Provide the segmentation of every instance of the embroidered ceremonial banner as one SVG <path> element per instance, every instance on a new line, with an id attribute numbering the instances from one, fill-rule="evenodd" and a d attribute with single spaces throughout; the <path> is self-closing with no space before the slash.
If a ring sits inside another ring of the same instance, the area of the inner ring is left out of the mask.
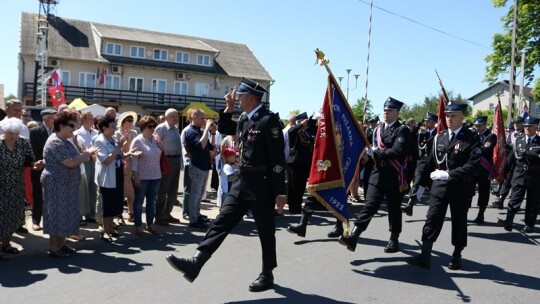
<path id="1" fill-rule="evenodd" d="M 505 138 L 504 123 L 502 114 L 502 110 L 500 100 L 495 110 L 494 121 L 493 132 L 497 137 L 497 141 L 494 148 L 493 155 L 493 163 L 494 171 L 496 172 L 495 177 L 498 183 L 501 184 L 504 178 L 504 170 L 506 155 L 505 143 L 506 144 Z"/>
<path id="2" fill-rule="evenodd" d="M 362 153 L 368 142 L 359 124 L 336 82 L 334 77 L 330 74 L 328 78 L 328 85 L 325 95 L 314 146 L 314 150 L 307 189 L 309 193 L 315 197 L 335 216 L 343 222 L 348 222 L 349 216 L 349 210 L 347 202 L 347 190 L 353 179 L 357 165 Z"/>
<path id="3" fill-rule="evenodd" d="M 440 97 L 438 109 L 438 117 L 437 130 L 437 134 L 438 134 L 442 131 L 447 129 L 448 128 L 446 124 L 445 115 L 445 104 L 443 95 L 441 93 Z"/>

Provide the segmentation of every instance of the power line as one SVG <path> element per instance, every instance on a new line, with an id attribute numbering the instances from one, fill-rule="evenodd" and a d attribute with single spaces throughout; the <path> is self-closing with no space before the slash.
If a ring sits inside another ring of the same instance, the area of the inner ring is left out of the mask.
<path id="1" fill-rule="evenodd" d="M 374 5 L 372 6 L 387 13 L 403 19 L 408 21 L 419 25 L 448 36 L 458 39 L 463 41 L 483 48 L 490 49 L 492 48 L 479 44 L 475 42 L 458 36 L 444 31 L 433 27 L 416 20 L 410 18 L 393 12 L 378 6 Z M 358 0 L 356 1 L 369 5 L 371 4 L 366 1 L 362 0 Z"/>

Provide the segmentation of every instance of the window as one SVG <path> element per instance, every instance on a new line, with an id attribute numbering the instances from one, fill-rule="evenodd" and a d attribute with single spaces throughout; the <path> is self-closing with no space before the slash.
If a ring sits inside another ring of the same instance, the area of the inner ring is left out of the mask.
<path id="1" fill-rule="evenodd" d="M 188 82 L 182 82 L 176 81 L 174 84 L 174 89 L 173 94 L 180 95 L 188 95 Z"/>
<path id="2" fill-rule="evenodd" d="M 107 89 L 111 89 L 120 90 L 120 76 L 107 75 L 105 78 L 104 88 Z"/>
<path id="3" fill-rule="evenodd" d="M 106 54 L 120 56 L 121 54 L 121 45 L 119 44 L 107 43 L 106 46 L 105 52 Z"/>
<path id="4" fill-rule="evenodd" d="M 81 72 L 79 78 L 79 86 L 84 87 L 90 88 L 94 88 L 95 86 L 95 74 L 93 73 Z"/>
<path id="5" fill-rule="evenodd" d="M 143 79 L 141 78 L 129 78 L 129 91 L 133 91 L 142 92 L 143 90 Z"/>
<path id="6" fill-rule="evenodd" d="M 209 84 L 200 83 L 196 83 L 195 86 L 195 96 L 206 97 L 210 96 L 209 95 Z"/>
<path id="7" fill-rule="evenodd" d="M 163 79 L 156 79 L 152 80 L 152 92 L 157 93 L 166 93 L 166 87 L 167 81 Z"/>
<path id="8" fill-rule="evenodd" d="M 153 58 L 156 60 L 160 60 L 167 61 L 168 57 L 168 52 L 167 50 L 159 49 L 154 49 L 154 54 Z"/>
<path id="9" fill-rule="evenodd" d="M 210 65 L 210 56 L 208 55 L 199 55 L 201 54 L 197 55 L 197 65 L 211 66 Z"/>
<path id="10" fill-rule="evenodd" d="M 131 46 L 130 56 L 133 57 L 141 58 L 145 58 L 145 53 L 146 51 L 144 47 L 135 46 Z"/>
<path id="11" fill-rule="evenodd" d="M 183 52 L 176 52 L 176 62 L 189 64 L 189 53 Z"/>
<path id="12" fill-rule="evenodd" d="M 489 110 L 494 110 L 494 104 L 493 103 L 489 103 Z"/>

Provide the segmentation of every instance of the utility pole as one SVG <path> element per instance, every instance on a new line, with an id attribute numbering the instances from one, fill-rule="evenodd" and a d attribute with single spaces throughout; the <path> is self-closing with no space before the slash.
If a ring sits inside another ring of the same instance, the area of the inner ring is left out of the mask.
<path id="1" fill-rule="evenodd" d="M 508 111 L 508 121 L 511 121 L 513 116 L 514 93 L 515 75 L 515 60 L 517 39 L 518 17 L 518 13 L 519 7 L 518 0 L 514 0 L 514 11 L 513 28 L 512 32 L 511 55 L 510 78 L 509 88 Z"/>

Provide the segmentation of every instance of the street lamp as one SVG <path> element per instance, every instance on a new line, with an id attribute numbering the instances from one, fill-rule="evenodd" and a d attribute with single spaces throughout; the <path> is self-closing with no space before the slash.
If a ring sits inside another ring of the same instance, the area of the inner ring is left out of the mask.
<path id="1" fill-rule="evenodd" d="M 341 87 L 341 82 L 344 77 L 340 76 L 338 76 L 339 83 L 340 89 Z"/>
<path id="2" fill-rule="evenodd" d="M 349 100 L 349 90 L 355 90 L 357 88 L 358 78 L 361 75 L 357 74 L 354 74 L 355 78 L 355 87 L 353 89 L 349 89 L 349 80 L 350 72 L 353 70 L 351 69 L 346 69 L 347 75 L 347 91 L 346 95 L 347 103 Z"/>

